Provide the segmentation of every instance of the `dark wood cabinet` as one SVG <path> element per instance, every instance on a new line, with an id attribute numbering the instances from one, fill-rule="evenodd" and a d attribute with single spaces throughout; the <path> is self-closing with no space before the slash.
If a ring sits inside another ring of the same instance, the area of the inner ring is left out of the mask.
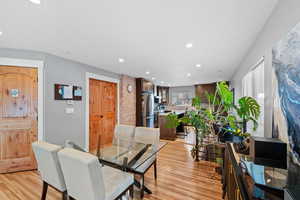
<path id="1" fill-rule="evenodd" d="M 223 198 L 233 200 L 250 200 L 250 199 L 247 192 L 245 183 L 243 179 L 243 174 L 242 170 L 239 165 L 237 155 L 234 151 L 233 145 L 227 142 L 225 151 L 224 158 L 223 176 L 222 180 L 223 184 Z"/>
<path id="2" fill-rule="evenodd" d="M 206 103 L 208 103 L 206 95 L 206 93 L 213 94 L 215 93 L 216 89 L 216 83 L 213 83 L 209 84 L 203 84 L 195 85 L 195 92 L 196 96 L 198 96 L 201 100 L 201 102 Z"/>
<path id="3" fill-rule="evenodd" d="M 168 128 L 166 127 L 167 121 L 167 115 L 159 115 L 159 121 L 160 135 L 160 139 L 171 140 L 173 141 L 176 140 L 176 128 Z"/>
<path id="4" fill-rule="evenodd" d="M 147 80 L 143 78 L 136 78 L 136 83 L 137 95 L 139 92 L 139 94 L 143 92 L 153 92 L 154 94 L 154 84 L 150 81 Z"/>

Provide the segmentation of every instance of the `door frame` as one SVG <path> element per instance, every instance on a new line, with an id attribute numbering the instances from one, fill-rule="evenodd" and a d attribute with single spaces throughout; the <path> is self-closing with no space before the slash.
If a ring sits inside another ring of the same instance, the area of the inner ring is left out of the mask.
<path id="1" fill-rule="evenodd" d="M 44 139 L 44 87 L 44 61 L 42 60 L 37 60 L 21 59 L 4 57 L 0 57 L 0 65 L 7 66 L 19 67 L 26 68 L 37 68 L 38 70 L 38 75 L 37 73 L 38 79 L 38 136 L 38 140 L 43 141 Z"/>
<path id="2" fill-rule="evenodd" d="M 119 124 L 120 118 L 120 112 L 119 114 L 120 106 L 120 80 L 116 78 L 113 78 L 108 76 L 96 74 L 88 72 L 86 72 L 86 93 L 85 97 L 86 109 L 86 115 L 85 128 L 86 126 L 85 133 L 85 150 L 88 151 L 89 151 L 89 81 L 90 79 L 94 79 L 102 81 L 105 81 L 118 84 L 117 85 L 117 123 L 115 124 Z"/>

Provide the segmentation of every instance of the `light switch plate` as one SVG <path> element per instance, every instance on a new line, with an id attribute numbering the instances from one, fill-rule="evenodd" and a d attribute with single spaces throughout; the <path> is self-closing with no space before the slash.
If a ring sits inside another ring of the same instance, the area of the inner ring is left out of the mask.
<path id="1" fill-rule="evenodd" d="M 65 112 L 66 114 L 70 114 L 74 113 L 74 108 L 72 108 L 68 107 L 70 108 L 65 108 Z"/>

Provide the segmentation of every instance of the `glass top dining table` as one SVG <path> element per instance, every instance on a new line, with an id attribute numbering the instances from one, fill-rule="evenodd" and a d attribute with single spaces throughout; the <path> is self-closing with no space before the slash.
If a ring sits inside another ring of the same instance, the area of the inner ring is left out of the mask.
<path id="1" fill-rule="evenodd" d="M 107 145 L 103 147 L 98 148 L 97 153 L 99 160 L 102 164 L 107 165 L 118 168 L 125 169 L 130 171 L 134 171 L 140 166 L 153 156 L 157 154 L 167 143 L 162 141 L 156 144 L 147 144 L 135 141 L 134 139 L 127 139 L 121 138 L 123 139 L 115 139 L 111 145 Z"/>

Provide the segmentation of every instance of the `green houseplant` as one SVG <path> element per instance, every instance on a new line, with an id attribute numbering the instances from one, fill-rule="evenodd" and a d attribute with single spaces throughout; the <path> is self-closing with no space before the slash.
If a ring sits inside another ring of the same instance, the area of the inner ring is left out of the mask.
<path id="1" fill-rule="evenodd" d="M 217 121 L 223 130 L 229 131 L 233 133 L 233 134 L 237 136 L 246 137 L 250 135 L 247 131 L 247 126 L 248 122 L 252 122 L 254 131 L 257 129 L 258 125 L 257 121 L 261 113 L 259 104 L 257 102 L 254 98 L 247 96 L 242 97 L 238 99 L 238 103 L 236 106 L 233 102 L 233 93 L 229 89 L 228 85 L 224 82 L 218 82 L 217 85 L 217 89 L 216 91 L 218 95 L 214 98 L 220 98 L 220 101 L 214 101 L 216 106 L 217 105 L 222 108 L 220 114 L 221 118 Z M 230 130 L 227 129 L 229 124 Z"/>
<path id="2" fill-rule="evenodd" d="M 214 94 L 206 94 L 207 102 L 208 102 L 206 106 L 203 106 L 199 97 L 195 97 L 192 101 L 192 107 L 185 113 L 184 117 L 179 119 L 176 114 L 170 113 L 167 117 L 167 128 L 175 128 L 181 123 L 187 124 L 194 127 L 196 136 L 196 143 L 191 152 L 193 157 L 197 162 L 199 159 L 199 149 L 204 137 L 209 134 L 216 134 L 215 124 L 225 124 L 227 119 L 226 117 L 227 113 L 230 109 L 232 107 L 231 103 L 233 102 L 233 95 L 228 88 L 228 86 L 225 82 L 217 83 L 217 88 Z"/>
<path id="3" fill-rule="evenodd" d="M 216 90 L 214 94 L 206 94 L 208 104 L 205 106 L 203 106 L 199 97 L 195 97 L 192 102 L 192 107 L 186 111 L 184 117 L 179 119 L 176 114 L 170 113 L 167 117 L 167 128 L 173 128 L 177 127 L 181 123 L 187 124 L 194 127 L 196 136 L 196 143 L 191 151 L 193 158 L 197 161 L 199 161 L 199 149 L 204 137 L 209 134 L 218 134 L 218 131 L 223 130 L 226 132 L 229 132 L 241 137 L 246 137 L 250 134 L 247 133 L 247 122 L 252 121 L 254 125 L 254 129 L 255 131 L 258 125 L 257 120 L 260 114 L 260 107 L 256 101 L 256 100 L 250 97 L 243 97 L 238 100 L 238 105 L 233 105 L 233 94 L 230 90 L 226 82 L 222 81 L 217 83 Z M 218 129 L 215 129 L 217 125 Z"/>
<path id="4" fill-rule="evenodd" d="M 233 105 L 234 110 L 236 114 L 229 114 L 227 117 L 227 121 L 230 127 L 230 129 L 226 129 L 226 131 L 231 132 L 235 135 L 243 137 L 246 137 L 250 135 L 247 131 L 247 125 L 250 120 L 253 124 L 253 128 L 254 132 L 256 130 L 258 126 L 258 122 L 257 121 L 259 117 L 261 112 L 260 110 L 260 106 L 255 99 L 251 97 L 246 96 L 241 98 L 238 101 L 238 105 Z"/>
<path id="5" fill-rule="evenodd" d="M 185 113 L 184 117 L 180 118 L 175 114 L 174 113 L 170 113 L 167 117 L 167 127 L 169 128 L 173 128 L 177 127 L 181 123 L 188 124 L 193 127 L 194 127 L 196 135 L 196 143 L 192 150 L 191 149 L 191 153 L 193 157 L 196 161 L 199 161 L 199 144 L 200 142 L 203 138 L 208 129 L 209 128 L 207 123 L 206 122 L 205 114 L 205 110 L 200 107 L 200 99 L 198 98 L 194 98 L 193 101 L 192 106 L 193 108 Z"/>

